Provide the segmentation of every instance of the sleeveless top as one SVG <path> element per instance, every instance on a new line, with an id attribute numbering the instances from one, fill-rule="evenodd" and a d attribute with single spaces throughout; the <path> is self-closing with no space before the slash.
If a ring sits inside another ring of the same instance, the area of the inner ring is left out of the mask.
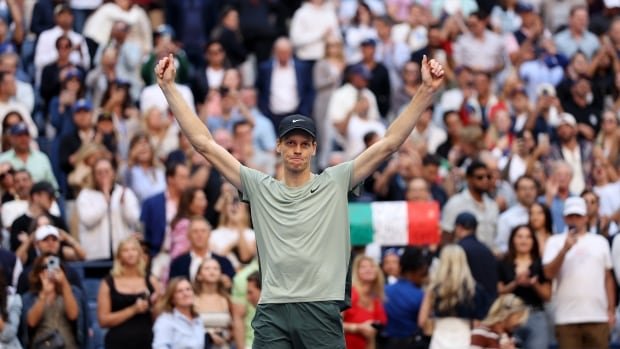
<path id="1" fill-rule="evenodd" d="M 110 349 L 150 349 L 152 344 L 153 337 L 152 328 L 153 324 L 150 311 L 136 315 L 122 323 L 109 329 L 105 337 L 105 348 Z M 154 292 L 154 288 L 147 276 L 145 280 L 149 293 L 127 294 L 118 292 L 114 280 L 112 276 L 107 276 L 103 282 L 106 282 L 110 290 L 111 306 L 111 312 L 119 311 L 127 307 L 134 305 L 138 298 L 149 298 L 151 293 Z"/>
<path id="2" fill-rule="evenodd" d="M 232 325 L 232 318 L 230 312 L 226 311 L 227 312 L 211 312 L 201 313 L 200 317 L 202 321 L 206 332 L 215 332 L 221 335 L 226 338 L 230 338 L 230 329 Z M 212 349 L 227 349 L 231 347 L 227 344 L 219 346 L 212 345 Z"/>

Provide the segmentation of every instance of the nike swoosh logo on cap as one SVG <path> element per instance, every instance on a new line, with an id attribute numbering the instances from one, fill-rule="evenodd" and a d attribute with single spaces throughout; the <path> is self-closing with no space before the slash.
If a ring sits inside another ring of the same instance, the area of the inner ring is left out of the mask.
<path id="1" fill-rule="evenodd" d="M 300 121 L 304 121 L 301 119 L 295 119 L 290 122 L 295 123 Z"/>

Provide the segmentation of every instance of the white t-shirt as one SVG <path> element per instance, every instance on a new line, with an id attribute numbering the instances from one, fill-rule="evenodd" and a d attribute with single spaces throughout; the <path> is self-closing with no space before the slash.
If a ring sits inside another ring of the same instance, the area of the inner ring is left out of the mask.
<path id="1" fill-rule="evenodd" d="M 366 148 L 363 137 L 370 132 L 376 132 L 379 137 L 383 138 L 387 127 L 379 120 L 363 119 L 356 115 L 353 115 L 350 119 L 348 124 L 345 151 L 347 160 L 351 160 L 361 153 Z"/>
<path id="2" fill-rule="evenodd" d="M 555 323 L 560 325 L 567 324 L 608 322 L 607 310 L 608 306 L 605 283 L 605 273 L 612 268 L 612 263 L 610 250 L 607 240 L 600 235 L 586 234 L 579 237 L 576 243 L 568 252 L 556 277 L 557 286 L 553 296 L 556 304 L 555 313 Z M 546 243 L 543 259 L 543 265 L 550 264 L 564 246 L 567 233 L 552 236 Z"/>
<path id="3" fill-rule="evenodd" d="M 231 262 L 235 268 L 240 267 L 240 262 L 234 254 L 234 253 L 226 251 L 230 245 L 235 245 L 238 243 L 240 235 L 239 230 L 226 227 L 219 227 L 212 231 L 209 240 L 209 247 L 212 252 L 219 255 L 227 257 Z M 255 236 L 255 232 L 251 229 L 248 228 L 243 231 L 244 237 L 248 242 L 253 243 L 256 241 Z"/>

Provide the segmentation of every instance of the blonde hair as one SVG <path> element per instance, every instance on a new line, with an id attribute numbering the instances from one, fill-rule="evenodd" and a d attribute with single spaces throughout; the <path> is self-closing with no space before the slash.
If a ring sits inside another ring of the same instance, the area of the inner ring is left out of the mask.
<path id="1" fill-rule="evenodd" d="M 360 265 L 362 261 L 367 261 L 371 263 L 376 272 L 376 277 L 371 287 L 371 291 L 372 295 L 382 300 L 384 299 L 384 277 L 378 265 L 371 257 L 364 255 L 359 255 L 354 258 L 352 269 L 352 284 L 355 288 L 359 290 L 362 285 L 358 275 Z"/>
<path id="2" fill-rule="evenodd" d="M 125 272 L 125 268 L 122 263 L 120 259 L 120 253 L 124 247 L 130 244 L 135 244 L 135 245 L 139 252 L 139 261 L 137 267 L 139 276 L 146 276 L 146 263 L 144 259 L 144 255 L 142 247 L 139 241 L 136 237 L 131 236 L 125 239 L 120 242 L 115 254 L 112 268 L 110 274 L 114 277 L 118 277 L 123 276 Z"/>
<path id="3" fill-rule="evenodd" d="M 169 313 L 173 312 L 175 306 L 174 301 L 174 297 L 179 284 L 182 282 L 186 282 L 190 284 L 191 288 L 191 282 L 187 278 L 183 277 L 176 277 L 169 280 L 168 285 L 164 294 L 157 303 L 155 307 L 155 314 L 159 315 L 165 312 Z M 195 306 L 192 305 L 191 309 L 191 313 L 193 317 L 199 316 L 195 309 Z"/>
<path id="4" fill-rule="evenodd" d="M 528 316 L 528 309 L 522 299 L 513 294 L 504 294 L 497 298 L 493 303 L 486 317 L 482 322 L 483 325 L 490 326 L 502 322 L 509 318 L 512 314 L 523 312 L 523 316 L 519 319 L 519 323 L 525 323 Z"/>
<path id="5" fill-rule="evenodd" d="M 449 244 L 442 249 L 438 267 L 432 278 L 430 289 L 437 305 L 437 309 L 441 312 L 450 312 L 460 303 L 469 301 L 473 299 L 475 292 L 475 282 L 469 268 L 465 252 L 460 246 L 453 244 Z"/>
<path id="6" fill-rule="evenodd" d="M 223 275 L 222 271 L 221 266 L 218 261 L 212 258 L 206 258 L 201 263 L 196 274 L 193 286 L 195 294 L 198 295 L 202 294 L 204 291 L 204 282 L 201 276 L 201 271 L 204 265 L 208 262 L 213 261 L 219 266 L 220 270 L 220 274 Z M 229 299 L 229 295 L 228 291 L 225 286 L 221 277 L 217 282 L 217 293 L 225 298 Z"/>

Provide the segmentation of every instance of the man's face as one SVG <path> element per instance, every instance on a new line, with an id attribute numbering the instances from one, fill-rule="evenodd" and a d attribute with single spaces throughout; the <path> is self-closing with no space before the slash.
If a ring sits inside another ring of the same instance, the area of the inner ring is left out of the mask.
<path id="1" fill-rule="evenodd" d="M 491 177 L 488 170 L 484 168 L 480 168 L 475 170 L 471 177 L 468 178 L 468 186 L 475 191 L 481 193 L 485 193 L 489 191 Z"/>
<path id="2" fill-rule="evenodd" d="M 568 227 L 573 226 L 578 231 L 576 232 L 581 232 L 587 228 L 587 224 L 588 218 L 584 216 L 573 214 L 564 217 L 565 222 Z"/>
<path id="3" fill-rule="evenodd" d="M 534 181 L 530 179 L 523 179 L 518 182 L 517 190 L 516 192 L 518 201 L 525 207 L 529 207 L 535 202 L 537 195 L 536 185 Z"/>
<path id="4" fill-rule="evenodd" d="M 69 11 L 64 10 L 60 13 L 56 15 L 56 24 L 61 28 L 65 30 L 67 30 L 71 28 L 72 27 L 74 18 L 72 13 Z"/>
<path id="5" fill-rule="evenodd" d="M 467 19 L 466 23 L 471 32 L 474 36 L 480 36 L 485 30 L 485 25 L 486 25 L 485 21 L 479 19 L 477 16 L 472 15 L 467 18 Z"/>
<path id="6" fill-rule="evenodd" d="M 15 189 L 19 197 L 23 199 L 27 198 L 31 189 L 33 184 L 31 178 L 29 174 L 25 172 L 17 172 L 14 177 L 14 183 Z"/>
<path id="7" fill-rule="evenodd" d="M 359 90 L 366 88 L 368 85 L 368 80 L 363 77 L 362 75 L 358 74 L 352 74 L 350 78 L 350 83 L 357 89 L 361 89 Z"/>
<path id="8" fill-rule="evenodd" d="M 587 215 L 591 217 L 596 216 L 598 215 L 599 209 L 599 202 L 598 197 L 593 193 L 589 192 L 584 195 L 583 196 L 584 201 L 585 199 L 587 210 Z"/>
<path id="9" fill-rule="evenodd" d="M 36 193 L 32 196 L 32 200 L 34 204 L 47 211 L 49 211 L 53 203 L 53 198 L 49 193 L 45 192 L 38 192 L 40 193 Z"/>
<path id="10" fill-rule="evenodd" d="M 248 124 L 243 124 L 238 126 L 237 126 L 234 131 L 234 135 L 236 142 L 246 144 L 251 144 L 253 139 L 253 133 L 252 126 Z"/>
<path id="11" fill-rule="evenodd" d="M 376 50 L 374 45 L 368 44 L 364 45 L 363 44 L 361 48 L 362 56 L 364 61 L 374 61 L 375 54 Z"/>
<path id="12" fill-rule="evenodd" d="M 58 255 L 60 251 L 60 242 L 58 238 L 52 235 L 48 235 L 47 237 L 42 240 L 37 241 L 36 244 L 37 249 L 39 250 L 41 254 L 47 254 Z"/>
<path id="13" fill-rule="evenodd" d="M 316 143 L 310 135 L 302 131 L 292 131 L 277 142 L 276 150 L 282 157 L 285 170 L 295 173 L 300 173 L 309 169 L 311 159 L 316 153 Z"/>
<path id="14" fill-rule="evenodd" d="M 251 281 L 250 280 L 247 284 L 247 288 L 246 295 L 248 302 L 249 302 L 255 307 L 256 307 L 259 301 L 261 293 L 261 291 L 257 286 L 255 282 Z"/>
<path id="15" fill-rule="evenodd" d="M 11 138 L 11 143 L 14 150 L 19 153 L 24 153 L 29 151 L 30 147 L 31 138 L 29 134 L 25 134 L 12 135 Z"/>
<path id="16" fill-rule="evenodd" d="M 406 197 L 407 201 L 426 201 L 430 200 L 430 195 L 427 184 L 423 179 L 419 178 L 411 181 L 410 182 L 407 188 Z"/>
<path id="17" fill-rule="evenodd" d="M 574 126 L 566 124 L 562 124 L 558 126 L 556 130 L 560 141 L 564 143 L 569 141 L 573 139 L 576 135 L 576 130 Z"/>
<path id="18" fill-rule="evenodd" d="M 196 249 L 200 250 L 208 247 L 211 230 L 206 221 L 192 221 L 188 231 L 188 235 L 192 249 Z"/>
<path id="19" fill-rule="evenodd" d="M 206 57 L 210 65 L 221 65 L 225 59 L 226 58 L 224 48 L 218 43 L 216 43 L 211 45 L 207 48 Z"/>
<path id="20" fill-rule="evenodd" d="M 431 163 L 424 166 L 423 167 L 423 177 L 427 182 L 431 183 L 435 183 L 439 175 L 439 166 L 436 165 Z"/>
<path id="21" fill-rule="evenodd" d="M 79 130 L 87 130 L 91 128 L 92 126 L 92 114 L 90 111 L 86 110 L 79 110 L 74 113 L 74 122 L 76 126 Z"/>
<path id="22" fill-rule="evenodd" d="M 589 21 L 588 12 L 584 9 L 579 9 L 574 11 L 573 15 L 571 16 L 569 20 L 569 24 L 571 28 L 572 29 L 576 31 L 582 32 L 587 28 Z"/>
<path id="23" fill-rule="evenodd" d="M 15 96 L 16 92 L 16 85 L 15 76 L 12 74 L 8 73 L 4 75 L 1 86 L 3 94 L 10 96 Z"/>

